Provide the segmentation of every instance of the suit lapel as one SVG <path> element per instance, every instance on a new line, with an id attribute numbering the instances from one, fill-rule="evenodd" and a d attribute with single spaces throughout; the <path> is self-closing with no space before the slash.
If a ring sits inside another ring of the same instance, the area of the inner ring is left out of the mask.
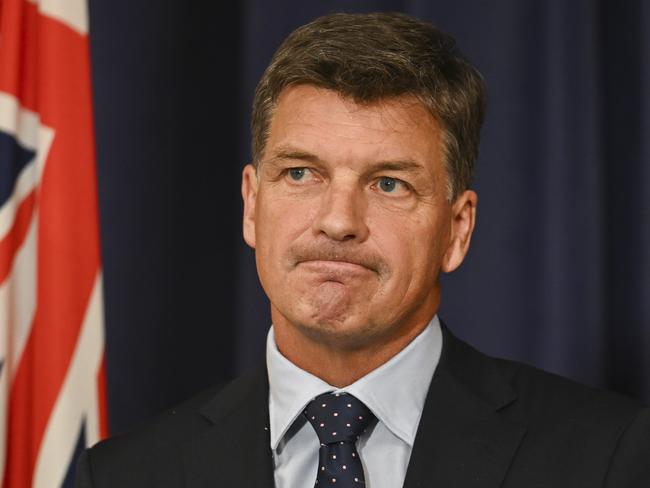
<path id="1" fill-rule="evenodd" d="M 265 368 L 261 367 L 252 374 L 239 379 L 225 388 L 200 411 L 210 423 L 209 427 L 184 444 L 181 448 L 185 474 L 185 484 L 189 487 L 204 487 L 235 486 L 243 488 L 273 488 L 273 472 L 268 425 L 268 382 Z"/>
<path id="2" fill-rule="evenodd" d="M 503 417 L 502 412 L 516 400 L 516 395 L 499 373 L 493 361 L 457 339 L 443 326 L 443 353 L 431 383 L 404 483 L 404 488 L 444 487 L 465 488 L 496 488 L 500 486 L 515 453 L 526 431 L 523 421 L 515 423 Z M 268 428 L 268 383 L 265 367 L 260 367 L 257 371 L 230 384 L 202 408 L 201 413 L 210 422 L 208 427 L 181 446 L 186 486 L 194 488 L 204 487 L 233 486 L 244 488 L 274 488 L 273 467 Z"/>
<path id="3" fill-rule="evenodd" d="M 411 488 L 432 486 L 462 488 L 495 488 L 500 486 L 518 446 L 526 431 L 525 426 L 505 419 L 500 412 L 517 399 L 516 395 L 499 373 L 494 362 L 455 338 L 443 326 L 443 353 L 431 383 L 407 472 L 404 487 Z"/>

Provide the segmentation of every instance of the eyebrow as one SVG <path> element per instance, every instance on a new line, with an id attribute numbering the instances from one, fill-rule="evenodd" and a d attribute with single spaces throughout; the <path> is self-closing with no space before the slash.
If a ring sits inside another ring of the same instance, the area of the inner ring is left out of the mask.
<path id="1" fill-rule="evenodd" d="M 402 159 L 398 160 L 391 160 L 381 161 L 371 164 L 372 170 L 375 171 L 383 171 L 387 170 L 392 171 L 403 171 L 411 173 L 416 173 L 421 171 L 425 169 L 422 164 L 410 159 Z"/>
<path id="2" fill-rule="evenodd" d="M 272 163 L 279 160 L 287 160 L 285 159 L 306 161 L 312 163 L 322 163 L 322 160 L 317 156 L 309 152 L 291 148 L 280 148 L 275 152 L 273 156 L 266 161 Z"/>
<path id="3" fill-rule="evenodd" d="M 423 165 L 412 159 L 399 159 L 395 160 L 382 160 L 371 163 L 369 168 L 371 172 L 384 171 L 404 171 L 410 173 L 417 173 L 425 169 Z M 296 149 L 288 147 L 289 148 L 280 148 L 275 152 L 273 156 L 266 161 L 272 163 L 281 160 L 294 160 L 305 161 L 314 164 L 324 164 L 324 161 L 316 155 L 303 150 Z"/>

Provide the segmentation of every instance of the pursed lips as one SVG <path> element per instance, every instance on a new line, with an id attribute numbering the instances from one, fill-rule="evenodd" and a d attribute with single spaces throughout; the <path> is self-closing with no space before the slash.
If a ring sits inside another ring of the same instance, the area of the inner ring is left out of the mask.
<path id="1" fill-rule="evenodd" d="M 374 271 L 363 264 L 351 261 L 334 259 L 315 259 L 313 260 L 306 260 L 298 262 L 297 265 L 305 268 L 310 271 L 327 274 L 358 274 L 363 272 Z"/>

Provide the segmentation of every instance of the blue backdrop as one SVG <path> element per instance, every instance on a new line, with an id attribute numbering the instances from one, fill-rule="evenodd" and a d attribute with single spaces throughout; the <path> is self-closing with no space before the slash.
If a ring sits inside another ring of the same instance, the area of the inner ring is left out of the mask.
<path id="1" fill-rule="evenodd" d="M 226 7 L 192 2 L 151 2 L 115 0 L 91 3 L 91 30 L 107 329 L 107 358 L 111 431 L 120 432 L 210 384 L 222 382 L 262 359 L 265 335 L 269 325 L 268 304 L 257 282 L 252 252 L 244 246 L 240 229 L 239 173 L 249 158 L 248 114 L 255 85 L 274 50 L 291 30 L 323 13 L 335 11 L 404 11 L 429 20 L 455 36 L 461 48 L 486 77 L 490 99 L 475 187 L 479 195 L 479 220 L 469 257 L 461 269 L 444 279 L 441 315 L 455 333 L 490 354 L 521 360 L 574 379 L 650 400 L 650 199 L 650 6 L 645 0 L 555 1 L 344 1 L 250 0 Z"/>

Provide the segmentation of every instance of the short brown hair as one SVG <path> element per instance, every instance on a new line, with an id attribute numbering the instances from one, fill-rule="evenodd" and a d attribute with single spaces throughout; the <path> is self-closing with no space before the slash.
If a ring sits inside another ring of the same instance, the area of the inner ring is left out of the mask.
<path id="1" fill-rule="evenodd" d="M 486 94 L 482 76 L 460 53 L 453 38 L 430 24 L 400 13 L 343 14 L 339 13 L 321 17 L 293 31 L 277 50 L 258 84 L 254 98 L 251 124 L 253 164 L 258 165 L 268 138 L 270 122 L 278 97 L 284 88 L 295 85 L 306 84 L 332 90 L 359 103 L 369 103 L 411 94 L 421 102 L 441 126 L 445 164 L 448 176 L 448 196 L 451 201 L 470 185 L 478 152 L 480 129 L 484 118 Z"/>

